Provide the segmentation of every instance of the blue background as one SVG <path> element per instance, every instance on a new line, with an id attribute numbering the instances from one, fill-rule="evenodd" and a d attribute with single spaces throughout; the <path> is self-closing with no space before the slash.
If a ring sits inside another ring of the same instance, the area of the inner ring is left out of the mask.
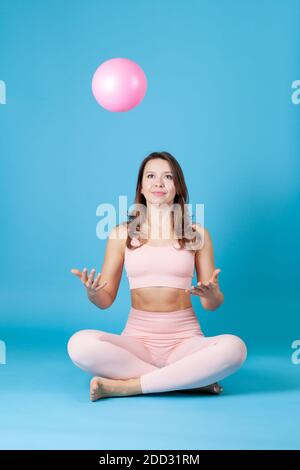
<path id="1" fill-rule="evenodd" d="M 6 83 L 6 104 L 0 106 L 1 296 L 0 338 L 7 344 L 7 363 L 0 366 L 2 417 L 0 428 L 2 448 L 256 448 L 296 448 L 296 414 L 299 410 L 300 367 L 291 363 L 291 342 L 300 337 L 299 294 L 299 139 L 300 107 L 291 102 L 292 82 L 299 78 L 300 3 L 296 0 L 232 1 L 177 0 L 71 1 L 2 0 L 0 6 L 0 79 Z M 119 195 L 127 195 L 129 205 L 133 202 L 138 168 L 143 158 L 151 152 L 165 150 L 173 154 L 183 168 L 193 208 L 197 202 L 205 205 L 205 225 L 212 236 L 216 266 L 222 270 L 218 279 L 226 301 L 216 312 L 205 312 L 196 296 L 191 299 L 206 336 L 232 332 L 242 337 L 248 345 L 248 361 L 239 373 L 224 380 L 225 393 L 222 397 L 187 396 L 177 393 L 111 399 L 89 404 L 88 377 L 71 363 L 66 351 L 67 339 L 78 329 L 93 328 L 120 333 L 125 324 L 130 306 L 130 291 L 124 272 L 116 302 L 107 310 L 102 311 L 89 302 L 80 281 L 69 272 L 72 267 L 101 268 L 106 242 L 96 237 L 97 206 L 104 202 L 118 206 Z M 148 90 L 142 103 L 129 113 L 112 113 L 101 108 L 91 94 L 91 78 L 99 64 L 114 57 L 126 57 L 140 64 L 148 79 Z M 159 417 L 161 429 L 154 428 L 153 413 Z M 138 411 L 139 421 L 132 421 L 131 415 Z M 199 421 L 205 422 L 205 430 L 199 427 Z M 218 431 L 211 423 L 218 422 Z"/>

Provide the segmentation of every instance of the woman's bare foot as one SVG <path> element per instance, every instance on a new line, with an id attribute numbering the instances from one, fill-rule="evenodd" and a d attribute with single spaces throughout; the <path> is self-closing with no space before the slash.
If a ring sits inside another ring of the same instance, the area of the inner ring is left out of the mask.
<path id="1" fill-rule="evenodd" d="M 134 378 L 126 380 L 119 380 L 109 379 L 97 376 L 96 376 L 91 379 L 90 384 L 90 397 L 91 401 L 95 401 L 101 398 L 108 397 L 119 397 L 133 395 L 142 394 L 139 378 Z"/>
<path id="2" fill-rule="evenodd" d="M 217 382 L 203 387 L 188 389 L 183 390 L 185 391 L 198 392 L 202 393 L 215 394 L 221 394 L 223 391 L 223 387 L 219 384 Z"/>
<path id="3" fill-rule="evenodd" d="M 118 397 L 142 394 L 141 384 L 139 378 L 135 378 L 124 380 L 119 380 L 109 379 L 97 376 L 96 376 L 91 379 L 90 384 L 90 397 L 91 401 L 95 401 L 101 398 L 110 397 Z M 188 389 L 184 389 L 180 391 L 195 392 L 205 393 L 212 394 L 219 394 L 223 392 L 223 387 L 217 383 L 214 383 L 207 386 L 196 388 Z"/>
<path id="4" fill-rule="evenodd" d="M 104 379 L 96 376 L 92 378 L 90 382 L 90 397 L 91 401 L 94 401 L 104 397 L 105 396 L 104 391 Z"/>

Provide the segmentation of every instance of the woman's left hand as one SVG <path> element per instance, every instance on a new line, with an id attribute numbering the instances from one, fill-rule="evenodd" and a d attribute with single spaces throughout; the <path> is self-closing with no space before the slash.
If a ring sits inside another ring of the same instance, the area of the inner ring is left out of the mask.
<path id="1" fill-rule="evenodd" d="M 204 283 L 198 282 L 196 286 L 192 286 L 189 290 L 192 295 L 196 295 L 207 299 L 214 299 L 219 291 L 218 280 L 218 276 L 221 271 L 220 269 L 215 269 L 210 279 L 207 283 Z"/>

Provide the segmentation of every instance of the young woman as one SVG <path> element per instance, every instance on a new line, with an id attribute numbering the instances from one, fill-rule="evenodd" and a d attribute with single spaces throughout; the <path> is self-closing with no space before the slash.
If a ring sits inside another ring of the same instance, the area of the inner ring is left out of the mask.
<path id="1" fill-rule="evenodd" d="M 140 166 L 136 189 L 135 208 L 128 221 L 117 226 L 110 232 L 101 273 L 95 276 L 95 268 L 89 274 L 87 270 L 71 269 L 72 273 L 77 276 L 86 287 L 88 298 L 101 309 L 108 309 L 116 299 L 123 268 L 125 267 L 131 291 L 131 306 L 125 327 L 120 335 L 98 330 L 85 330 L 76 332 L 68 341 L 68 354 L 75 365 L 95 376 L 90 381 L 90 399 L 94 401 L 103 397 L 122 396 L 192 389 L 217 393 L 222 391 L 218 381 L 238 370 L 246 359 L 247 349 L 242 339 L 232 334 L 225 334 L 209 337 L 204 335 L 191 303 L 191 295 L 198 296 L 205 310 L 215 310 L 224 302 L 224 296 L 219 287 L 218 278 L 220 269 L 215 269 L 212 241 L 209 232 L 199 224 L 192 224 L 185 205 L 188 201 L 188 193 L 182 169 L 176 159 L 167 152 L 154 152 L 144 159 Z M 195 268 L 197 276 L 197 286 L 190 286 Z"/>

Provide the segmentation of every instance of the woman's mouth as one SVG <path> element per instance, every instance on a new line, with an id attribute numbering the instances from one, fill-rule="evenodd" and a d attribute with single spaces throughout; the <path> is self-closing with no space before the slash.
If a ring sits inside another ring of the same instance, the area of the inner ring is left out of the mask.
<path id="1" fill-rule="evenodd" d="M 152 194 L 154 194 L 156 196 L 161 196 L 165 195 L 165 192 L 152 192 Z"/>

